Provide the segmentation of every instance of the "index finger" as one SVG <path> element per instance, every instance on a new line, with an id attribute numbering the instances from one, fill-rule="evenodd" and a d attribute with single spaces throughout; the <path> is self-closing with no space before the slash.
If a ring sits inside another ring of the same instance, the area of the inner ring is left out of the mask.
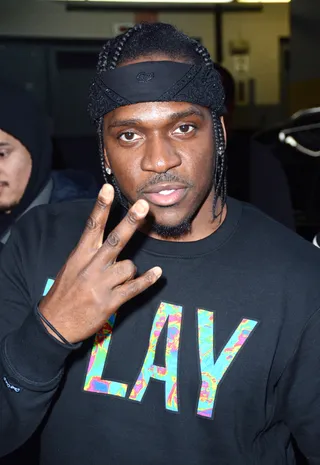
<path id="1" fill-rule="evenodd" d="M 136 231 L 142 224 L 149 210 L 149 204 L 144 200 L 140 199 L 130 208 L 126 215 L 118 225 L 110 232 L 102 246 L 98 252 L 98 258 L 103 260 L 104 263 L 107 264 L 114 261 Z"/>
<path id="2" fill-rule="evenodd" d="M 92 211 L 88 219 L 84 230 L 79 242 L 79 246 L 83 246 L 91 248 L 97 248 L 102 245 L 105 227 L 109 216 L 111 206 L 113 201 L 114 195 L 114 191 L 113 187 L 109 184 L 104 184 L 99 193 L 96 202 Z"/>

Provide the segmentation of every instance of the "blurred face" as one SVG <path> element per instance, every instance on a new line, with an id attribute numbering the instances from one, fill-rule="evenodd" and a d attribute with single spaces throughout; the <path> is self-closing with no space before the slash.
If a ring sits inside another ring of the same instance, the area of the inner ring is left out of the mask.
<path id="1" fill-rule="evenodd" d="M 19 203 L 24 193 L 30 178 L 32 166 L 32 162 L 30 154 L 26 148 L 15 138 L 4 131 L 0 130 L 0 211 L 9 213 L 13 207 Z"/>
<path id="2" fill-rule="evenodd" d="M 192 232 L 196 228 L 200 236 L 206 235 L 205 230 L 212 227 L 213 215 L 212 208 L 213 198 L 214 146 L 211 114 L 209 110 L 200 106 L 182 102 L 146 102 L 119 108 L 104 117 L 105 158 L 107 166 L 111 168 L 114 179 L 131 206 L 138 199 L 146 199 L 150 206 L 150 221 L 156 235 L 168 238 L 176 238 Z"/>

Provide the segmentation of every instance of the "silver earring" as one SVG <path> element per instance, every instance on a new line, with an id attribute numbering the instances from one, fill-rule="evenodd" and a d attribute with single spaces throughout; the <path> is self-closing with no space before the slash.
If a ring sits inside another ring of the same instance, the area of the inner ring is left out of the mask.
<path id="1" fill-rule="evenodd" d="M 106 169 L 106 173 L 109 175 L 111 175 L 111 173 L 112 173 L 110 168 L 108 166 Z"/>

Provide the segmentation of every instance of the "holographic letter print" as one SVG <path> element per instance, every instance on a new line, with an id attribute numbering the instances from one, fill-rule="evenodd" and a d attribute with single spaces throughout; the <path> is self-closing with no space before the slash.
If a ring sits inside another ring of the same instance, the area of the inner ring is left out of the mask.
<path id="1" fill-rule="evenodd" d="M 182 315 L 182 307 L 167 303 L 161 303 L 156 314 L 151 331 L 148 350 L 140 373 L 136 382 L 130 394 L 129 399 L 141 402 L 145 393 L 151 378 L 164 381 L 165 385 L 165 401 L 166 409 L 177 412 L 178 408 L 177 374 L 178 366 L 178 356 Z M 159 337 L 167 320 L 168 324 L 166 345 L 165 354 L 165 367 L 158 366 L 154 365 L 156 349 Z"/>
<path id="2" fill-rule="evenodd" d="M 46 296 L 48 292 L 49 292 L 51 288 L 54 283 L 54 280 L 52 279 L 48 279 L 46 283 L 46 284 L 45 288 L 43 292 L 43 296 Z"/>
<path id="3" fill-rule="evenodd" d="M 86 391 L 104 394 L 108 394 L 122 397 L 126 397 L 127 388 L 127 384 L 113 381 L 103 380 L 101 378 L 107 356 L 112 334 L 112 331 L 116 315 L 112 315 L 108 321 L 100 331 L 96 335 L 90 359 L 85 382 L 84 389 Z M 54 283 L 54 279 L 48 279 L 43 293 L 44 297 L 49 291 Z"/>
<path id="4" fill-rule="evenodd" d="M 112 329 L 115 321 L 116 315 L 112 315 L 111 317 L 104 326 L 96 335 L 92 350 L 85 382 L 84 387 L 84 391 L 94 392 L 102 394 L 110 394 L 115 396 L 124 397 L 126 396 L 128 385 L 124 383 L 119 383 L 115 381 L 110 381 L 101 379 L 103 370 L 107 357 L 112 334 Z M 44 297 L 49 292 L 54 282 L 54 279 L 48 279 L 43 293 Z"/>
<path id="5" fill-rule="evenodd" d="M 200 392 L 197 414 L 204 417 L 211 418 L 212 416 L 218 385 L 238 353 L 245 343 L 257 324 L 257 321 L 247 319 L 243 319 L 223 349 L 215 363 L 214 348 L 215 343 L 214 338 L 214 313 L 203 309 L 198 309 L 198 337 L 201 377 L 202 382 Z"/>
<path id="6" fill-rule="evenodd" d="M 114 381 L 105 380 L 101 379 L 103 370 L 107 357 L 116 315 L 112 315 L 104 326 L 96 335 L 93 347 L 91 354 L 86 377 L 84 387 L 85 391 L 103 394 L 108 394 L 120 397 L 125 397 L 127 390 L 127 384 Z"/>

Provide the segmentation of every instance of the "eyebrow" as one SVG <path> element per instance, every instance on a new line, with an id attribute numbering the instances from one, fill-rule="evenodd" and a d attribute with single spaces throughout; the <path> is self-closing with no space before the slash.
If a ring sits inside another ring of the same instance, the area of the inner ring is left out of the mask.
<path id="1" fill-rule="evenodd" d="M 198 116 L 202 119 L 204 119 L 204 115 L 199 109 L 192 107 L 185 111 L 172 113 L 168 118 L 172 121 L 176 121 L 193 115 Z M 127 120 L 116 120 L 107 127 L 109 128 L 113 128 L 129 126 L 136 126 L 141 125 L 143 124 L 143 120 L 139 119 L 129 119 Z"/>
<path id="2" fill-rule="evenodd" d="M 127 120 L 116 120 L 108 126 L 108 130 L 110 128 L 114 128 L 128 126 L 135 126 L 141 124 L 142 124 L 143 121 L 140 119 L 131 119 Z"/>
<path id="3" fill-rule="evenodd" d="M 174 121 L 176 120 L 185 118 L 189 116 L 194 116 L 192 115 L 198 116 L 203 119 L 204 119 L 204 115 L 199 109 L 191 107 L 191 108 L 185 111 L 181 112 L 177 112 L 170 115 L 170 119 Z"/>
<path id="4" fill-rule="evenodd" d="M 0 147 L 3 148 L 10 147 L 10 144 L 7 142 L 1 142 L 0 140 Z"/>

